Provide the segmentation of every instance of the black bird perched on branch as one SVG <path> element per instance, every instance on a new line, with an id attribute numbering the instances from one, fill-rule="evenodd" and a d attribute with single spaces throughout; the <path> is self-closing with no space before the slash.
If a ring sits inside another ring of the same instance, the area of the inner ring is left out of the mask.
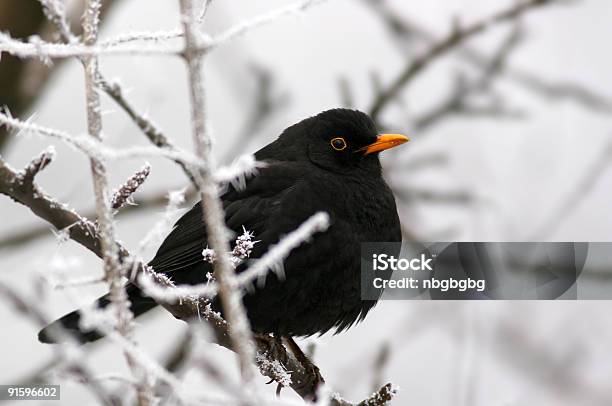
<path id="1" fill-rule="evenodd" d="M 222 197 L 227 227 L 238 234 L 244 229 L 251 231 L 259 242 L 254 247 L 250 258 L 260 258 L 270 246 L 298 227 L 315 212 L 324 211 L 330 215 L 330 227 L 292 251 L 283 263 L 284 279 L 271 272 L 266 278 L 265 284 L 245 293 L 243 299 L 253 331 L 260 333 L 275 333 L 278 337 L 307 336 L 332 330 L 342 331 L 363 318 L 377 302 L 360 298 L 360 243 L 371 241 L 401 242 L 400 224 L 393 195 L 382 176 L 378 153 L 408 141 L 407 137 L 397 134 L 378 134 L 373 121 L 363 112 L 344 109 L 333 109 L 304 120 L 288 128 L 274 141 L 255 153 L 256 160 L 267 163 L 255 176 L 248 179 L 244 188 L 229 187 Z M 150 264 L 156 272 L 168 275 L 177 285 L 203 283 L 212 266 L 202 258 L 202 252 L 207 245 L 200 201 L 180 218 Z M 39 332 L 40 342 L 54 342 L 48 329 L 59 323 L 82 341 L 92 341 L 102 337 L 96 332 L 79 331 L 79 314 L 73 311 Z M 133 312 L 137 317 L 156 306 L 155 302 L 131 283 L 127 288 Z M 110 302 L 105 296 L 97 302 L 100 307 Z M 218 302 L 213 300 L 213 309 L 222 310 Z M 238 273 L 245 268 L 245 264 L 238 266 Z"/>

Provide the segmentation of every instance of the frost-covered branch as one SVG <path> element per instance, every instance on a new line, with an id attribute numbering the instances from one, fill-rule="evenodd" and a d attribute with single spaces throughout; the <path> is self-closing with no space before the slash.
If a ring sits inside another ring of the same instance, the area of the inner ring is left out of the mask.
<path id="1" fill-rule="evenodd" d="M 131 200 L 132 196 L 136 191 L 144 182 L 147 178 L 150 172 L 151 168 L 150 164 L 146 162 L 145 166 L 136 172 L 117 190 L 113 194 L 111 204 L 112 210 L 118 210 Z"/>
<path id="2" fill-rule="evenodd" d="M 48 62 L 52 59 L 72 58 L 73 57 L 79 58 L 95 56 L 114 55 L 176 55 L 179 50 L 175 47 L 162 47 L 153 45 L 147 46 L 140 44 L 132 44 L 130 43 L 112 46 L 96 45 L 52 43 L 44 41 L 38 37 L 30 37 L 27 42 L 15 39 L 4 33 L 0 33 L 0 53 L 5 52 L 19 58 L 33 58 Z"/>
<path id="3" fill-rule="evenodd" d="M 21 171 L 20 175 L 22 178 L 22 182 L 32 182 L 35 176 L 41 171 L 46 168 L 47 165 L 50 164 L 55 157 L 56 153 L 54 146 L 49 146 L 46 150 L 42 152 L 36 157 Z"/>
<path id="4" fill-rule="evenodd" d="M 556 80 L 539 75 L 529 70 L 515 66 L 506 66 L 501 74 L 505 78 L 528 91 L 549 101 L 555 101 L 570 100 L 586 108 L 606 114 L 612 111 L 612 101 L 609 96 L 604 94 L 597 89 L 592 89 L 574 81 Z M 407 48 L 415 42 L 430 44 L 438 42 L 437 35 L 424 25 L 409 17 L 404 13 L 398 13 L 390 6 L 390 2 L 375 0 L 364 0 L 382 19 L 393 36 L 400 46 L 400 51 L 404 54 Z M 465 42 L 458 45 L 456 50 L 458 58 L 478 68 L 492 64 L 491 57 Z"/>
<path id="5" fill-rule="evenodd" d="M 99 42 L 100 46 L 107 48 L 112 48 L 127 43 L 139 41 L 160 42 L 172 39 L 181 38 L 183 34 L 181 29 L 172 29 L 174 30 L 160 31 L 136 31 L 119 34 L 119 35 Z"/>
<path id="6" fill-rule="evenodd" d="M 256 281 L 262 281 L 270 270 L 282 275 L 282 262 L 289 255 L 291 251 L 310 239 L 316 233 L 325 231 L 329 225 L 329 216 L 325 213 L 319 212 L 312 216 L 296 229 L 285 236 L 276 244 L 270 247 L 262 257 L 254 261 L 247 269 L 236 276 L 236 288 L 241 290 L 245 289 Z M 196 285 L 180 286 L 172 288 L 162 287 L 143 278 L 141 282 L 147 294 L 159 302 L 167 301 L 173 303 L 181 300 L 185 297 L 201 297 L 212 298 L 219 292 L 218 283 L 212 282 Z M 237 240 L 237 246 L 241 242 Z M 219 256 L 214 254 L 215 259 Z"/>
<path id="7" fill-rule="evenodd" d="M 213 167 L 210 135 L 207 130 L 207 124 L 205 120 L 206 108 L 204 97 L 204 89 L 201 54 L 198 49 L 200 39 L 196 17 L 196 10 L 193 0 L 180 0 L 180 10 L 185 42 L 184 56 L 188 72 L 189 82 L 194 144 L 197 156 L 203 160 L 203 166 L 200 170 L 196 179 L 201 195 L 204 222 L 206 226 L 208 241 L 213 250 L 219 253 L 229 253 L 229 245 L 226 238 L 227 230 L 224 221 L 224 214 L 219 195 L 218 187 L 213 178 Z M 215 277 L 219 285 L 219 293 L 225 314 L 229 323 L 230 338 L 234 349 L 238 355 L 243 379 L 250 387 L 253 380 L 252 364 L 255 354 L 252 341 L 250 326 L 240 295 L 235 286 L 234 270 L 227 255 L 219 255 L 215 263 Z"/>
<path id="8" fill-rule="evenodd" d="M 256 174 L 258 169 L 266 166 L 265 162 L 256 161 L 254 155 L 242 155 L 230 165 L 217 168 L 213 175 L 215 182 L 223 184 L 224 183 L 230 183 L 237 189 L 242 190 L 246 185 L 246 179 Z"/>
<path id="9" fill-rule="evenodd" d="M 462 75 L 457 75 L 454 86 L 447 98 L 441 101 L 440 103 L 413 120 L 415 130 L 422 135 L 429 127 L 443 121 L 443 119 L 453 114 L 462 114 L 471 116 L 485 114 L 498 117 L 519 116 L 516 112 L 512 111 L 505 107 L 503 101 L 495 95 L 491 89 L 494 79 L 500 75 L 505 68 L 508 57 L 520 42 L 523 36 L 519 22 L 517 21 L 509 35 L 504 39 L 492 57 L 482 69 L 477 78 L 469 80 Z M 470 103 L 468 98 L 490 92 L 489 97 L 490 101 L 487 106 L 478 108 Z"/>
<path id="10" fill-rule="evenodd" d="M 123 89 L 118 82 L 111 82 L 105 78 L 98 69 L 97 78 L 100 88 L 106 92 L 126 113 L 149 139 L 156 146 L 167 149 L 178 154 L 179 151 L 162 132 L 154 122 L 137 110 L 129 100 L 125 97 Z M 56 25 L 64 42 L 68 44 L 73 44 L 80 41 L 71 31 L 66 19 L 62 4 L 56 0 L 40 0 L 48 19 Z M 115 40 L 119 43 L 128 42 L 128 38 L 145 37 L 150 39 L 151 34 L 135 33 L 131 33 Z M 189 179 L 193 182 L 193 178 L 187 164 L 178 159 L 174 161 L 180 165 Z M 166 33 L 164 38 L 170 38 L 181 30 L 175 30 L 174 32 Z M 84 58 L 80 58 L 81 62 L 84 63 Z M 161 35 L 158 33 L 153 35 Z"/>
<path id="11" fill-rule="evenodd" d="M 64 2 L 59 0 L 39 0 L 47 19 L 56 26 L 60 34 L 65 40 L 68 43 L 74 43 L 78 41 L 78 38 L 71 32 L 70 25 L 67 20 Z"/>
<path id="12" fill-rule="evenodd" d="M 181 55 L 181 48 L 166 46 L 160 46 L 159 43 L 172 39 L 179 38 L 184 34 L 182 28 L 165 31 L 142 31 L 122 34 L 116 37 L 107 39 L 97 44 L 81 44 L 74 42 L 74 35 L 68 36 L 71 40 L 66 44 L 46 42 L 37 37 L 32 37 L 26 42 L 15 39 L 6 34 L 0 33 L 0 53 L 5 52 L 20 58 L 36 58 L 46 61 L 51 59 L 75 57 L 80 58 L 93 56 L 114 55 Z M 297 14 L 327 0 L 303 0 L 263 14 L 238 24 L 213 37 L 197 32 L 198 40 L 193 49 L 199 53 L 209 52 L 223 44 L 245 34 L 251 30 L 273 22 L 285 16 Z M 61 19 L 57 20 L 57 14 L 49 13 L 60 26 L 60 32 L 64 37 L 68 31 L 64 31 L 66 27 L 62 25 Z M 54 10 L 50 8 L 46 10 Z"/>
<path id="13" fill-rule="evenodd" d="M 302 0 L 293 3 L 281 8 L 268 12 L 256 17 L 237 24 L 212 38 L 209 43 L 204 46 L 203 51 L 209 51 L 225 43 L 245 34 L 254 29 L 275 21 L 285 16 L 299 14 L 312 7 L 328 0 Z"/>
<path id="14" fill-rule="evenodd" d="M 129 307 L 129 301 L 121 280 L 122 273 L 117 250 L 108 183 L 108 175 L 104 162 L 92 155 L 91 160 L 91 166 L 96 206 L 96 211 L 99 228 L 100 241 L 103 254 L 105 278 L 109 284 L 111 301 L 117 309 L 118 330 L 125 335 L 129 334 L 132 317 Z M 85 83 L 88 130 L 89 135 L 99 142 L 102 142 L 102 123 L 100 101 L 96 80 L 98 68 L 97 58 L 92 56 L 85 59 L 84 63 L 85 71 Z M 88 0 L 83 22 L 84 44 L 93 45 L 97 41 L 100 3 L 96 0 Z"/>
<path id="15" fill-rule="evenodd" d="M 200 160 L 188 151 L 177 149 L 179 148 L 168 149 L 153 147 L 138 146 L 115 149 L 104 145 L 98 138 L 94 138 L 87 135 L 72 135 L 66 132 L 42 126 L 37 124 L 19 120 L 10 116 L 5 113 L 0 113 L 0 124 L 12 129 L 17 130 L 17 134 L 28 133 L 55 138 L 67 143 L 78 149 L 86 154 L 91 158 L 108 161 L 113 160 L 136 158 L 143 158 L 164 157 L 175 161 L 179 161 L 186 165 L 196 168 L 201 165 Z"/>
<path id="16" fill-rule="evenodd" d="M 98 256 L 102 257 L 98 234 L 94 223 L 81 216 L 75 211 L 49 196 L 34 183 L 21 182 L 19 173 L 0 159 L 0 193 L 5 194 L 19 203 L 31 209 L 34 214 L 50 223 L 59 230 L 64 230 L 67 236 L 80 244 Z M 291 382 L 290 387 L 303 398 L 312 398 L 316 390 L 316 378 L 294 357 L 278 346 L 273 345 L 269 336 L 258 336 L 256 342 L 258 356 L 256 360 L 259 365 L 262 360 L 267 360 L 266 366 L 278 359 L 287 371 L 291 371 Z M 161 305 L 178 319 L 186 321 L 205 320 L 213 329 L 217 343 L 231 350 L 233 345 L 229 339 L 228 324 L 221 318 L 219 314 L 212 311 L 206 300 L 186 298 L 182 302 L 176 303 L 159 302 Z M 117 245 L 121 260 L 128 263 L 128 269 L 137 269 L 137 273 L 149 271 L 142 263 L 132 265 L 133 257 L 123 246 Z M 284 374 L 276 375 L 277 369 L 261 367 L 261 373 L 279 382 L 284 380 Z M 151 273 L 156 284 L 173 288 L 174 284 L 162 275 Z M 133 282 L 138 285 L 140 278 L 134 278 Z"/>
<path id="17" fill-rule="evenodd" d="M 122 279 L 124 272 L 119 256 L 119 250 L 116 243 L 113 214 L 109 191 L 108 173 L 104 162 L 95 156 L 91 156 L 90 161 L 94 190 L 98 229 L 104 267 L 104 275 L 109 287 L 109 294 L 111 305 L 108 309 L 113 311 L 113 319 L 114 328 L 125 341 L 131 341 L 134 316 L 130 308 L 131 304 Z M 90 136 L 99 142 L 102 142 L 102 123 L 100 97 L 97 80 L 98 74 L 98 63 L 96 55 L 84 58 L 86 105 L 88 132 Z M 150 369 L 139 365 L 133 354 L 125 349 L 124 354 L 134 376 L 139 382 L 135 387 L 140 406 L 149 406 L 153 401 L 153 396 L 148 377 Z M 83 42 L 87 45 L 94 45 L 97 41 L 99 21 L 100 0 L 87 0 L 83 22 Z"/>
<path id="18" fill-rule="evenodd" d="M 398 95 L 405 87 L 409 83 L 430 64 L 446 53 L 472 37 L 489 29 L 500 23 L 513 20 L 520 17 L 525 13 L 533 9 L 560 1 L 561 0 L 524 0 L 515 3 L 509 7 L 483 19 L 479 20 L 464 27 L 459 26 L 455 26 L 446 37 L 433 44 L 423 53 L 412 60 L 388 86 L 379 93 L 369 110 L 371 117 L 377 122 L 382 111 L 391 101 L 395 100 Z"/>
<path id="19" fill-rule="evenodd" d="M 292 250 L 298 247 L 303 243 L 311 239 L 314 234 L 325 231 L 329 226 L 329 214 L 320 212 L 313 215 L 295 230 L 291 232 L 284 237 L 276 244 L 270 247 L 266 253 L 260 259 L 255 262 L 245 271 L 238 276 L 238 282 L 240 286 L 244 286 L 256 279 L 262 281 L 269 269 L 282 272 L 282 263 Z"/>
<path id="20" fill-rule="evenodd" d="M 87 358 L 81 349 L 71 338 L 66 332 L 60 329 L 55 329 L 50 333 L 57 337 L 61 337 L 67 343 L 54 349 L 54 360 L 44 369 L 43 373 L 49 372 L 49 367 L 59 367 L 74 376 L 78 377 L 81 381 L 86 382 L 88 387 L 101 404 L 114 406 L 119 404 L 117 398 L 109 391 L 108 391 L 94 379 L 94 374 L 87 363 Z M 49 320 L 40 307 L 36 305 L 37 300 L 28 299 L 19 294 L 13 289 L 0 281 L 0 298 L 12 305 L 16 310 L 27 318 L 31 320 L 38 326 L 42 328 L 48 324 Z"/>
<path id="21" fill-rule="evenodd" d="M 4 161 L 0 158 L 0 193 L 5 194 L 17 202 L 22 204 L 31 209 L 35 215 L 44 219 L 53 225 L 58 230 L 62 230 L 71 238 L 79 242 L 93 252 L 101 252 L 95 225 L 91 222 L 63 204 L 49 196 L 32 181 L 24 181 L 23 172 L 19 172 L 12 168 Z"/>
<path id="22" fill-rule="evenodd" d="M 180 148 L 176 147 L 165 135 L 153 121 L 137 110 L 135 106 L 127 99 L 122 88 L 118 82 L 108 82 L 99 72 L 98 79 L 100 86 L 106 93 L 110 97 L 117 103 L 134 122 L 152 143 L 161 149 L 169 151 L 172 155 L 179 156 L 183 153 Z M 186 175 L 195 186 L 195 181 L 189 164 L 178 158 L 174 160 L 183 170 Z"/>
<path id="23" fill-rule="evenodd" d="M 33 37 L 26 43 L 0 33 L 0 52 L 7 52 L 20 57 L 33 57 L 49 63 L 51 58 L 75 56 L 84 64 L 88 135 L 75 137 L 63 132 L 16 120 L 6 114 L 0 114 L 0 123 L 14 129 L 59 138 L 86 153 L 90 159 L 95 193 L 97 222 L 90 221 L 45 194 L 34 182 L 34 177 L 51 161 L 52 153 L 43 153 L 21 172 L 17 172 L 0 159 L 0 192 L 25 205 L 60 229 L 62 236 L 70 236 L 86 246 L 103 259 L 105 279 L 109 284 L 112 304 L 99 314 L 84 314 L 83 322 L 103 331 L 124 350 L 135 377 L 124 381 L 136 386 L 139 404 L 149 404 L 156 401 L 148 385 L 148 375 L 161 379 L 179 394 L 181 390 L 175 377 L 151 361 L 130 338 L 132 318 L 126 293 L 121 278 L 127 268 L 150 275 L 157 285 L 173 287 L 172 283 L 166 276 L 157 274 L 139 261 L 117 242 L 114 231 L 113 210 L 122 206 L 146 178 L 148 167 L 124 185 L 111 201 L 106 161 L 126 157 L 163 156 L 176 160 L 196 183 L 202 198 L 208 242 L 215 251 L 221 253 L 215 260 L 215 279 L 229 325 L 200 297 L 187 297 L 177 303 L 160 303 L 177 318 L 187 321 L 204 319 L 212 325 L 219 343 L 235 350 L 239 357 L 245 389 L 254 397 L 257 393 L 251 390 L 253 361 L 260 367 L 261 372 L 285 386 L 290 386 L 302 397 L 313 398 L 316 379 L 308 369 L 284 349 L 265 344 L 267 337 L 258 337 L 256 354 L 249 325 L 240 295 L 240 284 L 265 275 L 274 264 L 281 263 L 290 250 L 300 244 L 314 232 L 326 229 L 328 218 L 319 214 L 285 238 L 245 274 L 244 281 L 236 277 L 228 255 L 229 249 L 222 207 L 219 197 L 219 183 L 232 182 L 237 189 L 244 185 L 244 176 L 250 176 L 259 164 L 251 157 L 240 160 L 231 168 L 215 171 L 211 156 L 211 142 L 207 129 L 201 59 L 206 52 L 252 29 L 287 15 L 298 13 L 324 0 L 306 0 L 263 15 L 232 27 L 213 39 L 198 32 L 194 1 L 181 0 L 182 31 L 186 47 L 176 50 L 155 44 L 151 47 L 133 42 L 158 42 L 180 37 L 178 32 L 128 33 L 97 44 L 100 0 L 87 0 L 83 22 L 83 42 L 71 33 L 63 11 L 63 3 L 57 0 L 40 0 L 47 16 L 58 28 L 65 44 L 48 43 Z M 195 157 L 174 147 L 149 120 L 137 112 L 125 98 L 119 86 L 105 81 L 98 69 L 98 56 L 110 54 L 150 54 L 179 54 L 186 59 L 190 84 Z M 105 90 L 128 114 L 158 148 L 131 148 L 116 150 L 103 145 L 99 90 Z M 234 256 L 243 260 L 248 256 L 249 247 L 246 241 L 250 236 L 238 243 Z M 105 329 L 103 319 L 110 315 L 111 329 Z M 84 377 L 84 382 L 94 382 L 96 377 Z M 98 282 L 91 278 L 78 283 Z M 205 0 L 205 8 L 211 3 Z"/>
<path id="24" fill-rule="evenodd" d="M 341 398 L 337 395 L 331 398 L 332 404 L 338 406 L 385 406 L 389 404 L 389 403 L 397 393 L 398 388 L 389 383 L 388 383 L 375 392 L 366 399 L 356 404 L 347 401 Z"/>

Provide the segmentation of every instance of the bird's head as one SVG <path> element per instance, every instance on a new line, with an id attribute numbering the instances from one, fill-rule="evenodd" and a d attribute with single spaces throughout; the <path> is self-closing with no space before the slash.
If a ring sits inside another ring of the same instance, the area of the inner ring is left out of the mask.
<path id="1" fill-rule="evenodd" d="M 297 154 L 289 158 L 289 160 L 307 158 L 316 165 L 329 170 L 343 172 L 357 168 L 380 168 L 378 154 L 382 151 L 402 144 L 410 140 L 406 136 L 399 134 L 379 134 L 373 121 L 367 114 L 356 110 L 344 109 L 331 109 L 302 121 L 288 128 L 279 139 L 285 150 L 290 149 Z"/>

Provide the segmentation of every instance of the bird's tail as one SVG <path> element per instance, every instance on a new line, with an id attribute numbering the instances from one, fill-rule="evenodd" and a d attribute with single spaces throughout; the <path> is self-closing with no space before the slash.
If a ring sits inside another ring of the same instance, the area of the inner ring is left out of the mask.
<path id="1" fill-rule="evenodd" d="M 97 331 L 84 331 L 79 328 L 80 314 L 78 310 L 70 313 L 58 319 L 39 331 L 38 336 L 39 341 L 43 343 L 58 343 L 65 334 L 59 334 L 63 332 L 70 334 L 73 338 L 82 343 L 92 342 L 104 337 L 104 335 Z M 134 315 L 136 317 L 150 310 L 156 306 L 155 301 L 149 297 L 145 296 L 135 285 L 130 284 L 126 288 L 127 293 L 131 304 L 130 308 Z M 111 302 L 108 294 L 99 298 L 96 302 L 97 308 L 104 308 Z"/>

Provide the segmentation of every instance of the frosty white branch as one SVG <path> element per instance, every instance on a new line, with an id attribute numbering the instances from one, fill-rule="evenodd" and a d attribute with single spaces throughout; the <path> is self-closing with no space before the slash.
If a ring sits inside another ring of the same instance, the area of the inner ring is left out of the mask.
<path id="1" fill-rule="evenodd" d="M 212 177 L 213 169 L 210 134 L 207 130 L 204 81 L 202 65 L 202 55 L 197 49 L 199 42 L 199 32 L 197 28 L 196 11 L 192 0 L 179 0 L 184 39 L 184 56 L 188 76 L 191 106 L 192 132 L 196 154 L 204 162 L 196 177 L 202 203 L 202 214 L 207 233 L 207 239 L 212 249 L 219 253 L 229 253 L 229 245 L 226 238 L 227 230 L 225 225 L 222 204 L 219 197 L 218 186 Z M 229 323 L 228 329 L 233 348 L 238 356 L 242 378 L 248 389 L 252 387 L 254 377 L 252 366 L 255 355 L 249 321 L 240 296 L 235 286 L 235 273 L 227 255 L 219 255 L 214 266 L 214 274 L 219 286 L 219 294 L 224 312 Z"/>
<path id="2" fill-rule="evenodd" d="M 91 157 L 108 161 L 137 158 L 146 158 L 163 157 L 183 164 L 191 170 L 196 170 L 203 165 L 201 160 L 188 151 L 173 147 L 169 149 L 164 148 L 141 146 L 126 147 L 117 149 L 106 146 L 101 141 L 85 135 L 72 135 L 66 132 L 14 118 L 5 113 L 0 112 L 0 124 L 17 131 L 17 135 L 29 133 L 58 139 L 76 148 Z M 257 169 L 266 166 L 262 163 L 256 161 L 252 155 L 246 155 L 241 157 L 228 166 L 222 167 L 215 171 L 214 178 L 218 183 L 232 182 L 240 186 L 244 181 L 244 177 L 255 173 Z"/>
<path id="3" fill-rule="evenodd" d="M 129 33 L 105 40 L 96 45 L 72 43 L 62 44 L 46 42 L 37 37 L 30 38 L 28 42 L 17 40 L 4 33 L 0 33 L 0 52 L 6 52 L 20 58 L 30 58 L 49 59 L 92 56 L 115 55 L 182 55 L 183 49 L 179 47 L 165 46 L 159 46 L 160 42 L 182 37 L 182 29 L 174 29 L 166 31 L 138 32 Z M 256 28 L 273 22 L 285 16 L 297 14 L 323 2 L 327 0 L 303 0 L 264 14 L 238 24 L 213 37 L 197 32 L 198 41 L 193 49 L 199 53 L 205 53 L 211 51 L 219 46 Z M 135 42 L 155 43 L 151 45 L 133 44 Z"/>
<path id="4" fill-rule="evenodd" d="M 121 87 L 117 81 L 109 82 L 98 69 L 96 79 L 101 89 L 105 91 L 128 115 L 154 145 L 176 152 L 179 151 L 152 121 L 146 117 L 141 113 L 127 100 Z M 65 43 L 70 44 L 80 43 L 80 39 L 73 34 L 67 21 L 64 8 L 62 3 L 55 0 L 39 0 L 48 19 L 56 25 L 61 37 Z M 193 177 L 187 165 L 179 160 L 175 160 L 182 168 L 189 179 L 193 182 Z M 86 62 L 84 58 L 79 58 L 82 63 Z"/>
<path id="5" fill-rule="evenodd" d="M 46 127 L 14 118 L 5 113 L 0 113 L 0 125 L 4 125 L 8 128 L 17 130 L 17 135 L 27 133 L 55 138 L 75 147 L 89 156 L 106 161 L 122 159 L 164 157 L 175 161 L 179 161 L 189 166 L 196 168 L 200 166 L 200 162 L 194 155 L 187 151 L 176 149 L 166 149 L 155 147 L 138 146 L 115 149 L 104 145 L 99 139 L 90 137 L 89 135 L 72 135 L 63 131 Z"/>
<path id="6" fill-rule="evenodd" d="M 88 364 L 87 358 L 79 346 L 75 343 L 71 341 L 71 337 L 66 335 L 64 331 L 59 330 L 52 333 L 56 336 L 65 338 L 66 345 L 56 347 L 54 353 L 55 358 L 53 365 L 62 365 L 62 369 L 77 377 L 82 381 L 87 383 L 87 386 L 101 403 L 105 405 L 113 405 L 117 404 L 114 396 L 97 382 L 94 378 L 94 374 Z M 37 300 L 29 300 L 16 292 L 4 283 L 0 282 L 0 297 L 10 303 L 20 313 L 24 315 L 38 326 L 42 328 L 50 322 L 40 307 L 36 305 Z"/>
<path id="7" fill-rule="evenodd" d="M 171 55 L 176 55 L 181 51 L 175 47 L 144 46 L 136 44 L 108 45 L 94 45 L 51 43 L 43 40 L 37 37 L 30 37 L 28 42 L 17 40 L 4 33 L 0 33 L 0 53 L 5 52 L 20 58 L 34 58 L 43 60 L 93 56 L 114 55 L 158 55 L 162 54 Z M 111 39 L 110 44 L 115 43 Z"/>
<path id="8" fill-rule="evenodd" d="M 113 215 L 110 198 L 108 175 L 105 162 L 96 155 L 90 155 L 90 163 L 94 189 L 96 213 L 97 217 L 99 238 L 104 266 L 104 277 L 109 287 L 109 296 L 114 314 L 115 328 L 121 337 L 127 341 L 131 341 L 134 316 L 130 308 L 131 304 L 122 279 L 124 272 L 119 256 L 119 250 L 116 243 Z M 83 59 L 83 64 L 85 75 L 85 86 L 87 125 L 89 135 L 98 142 L 102 143 L 102 122 L 100 100 L 96 78 L 98 74 L 98 61 L 96 56 L 92 55 Z M 124 351 L 127 362 L 131 369 L 135 379 L 140 380 L 135 387 L 137 393 L 140 406 L 147 406 L 151 403 L 153 396 L 148 377 L 149 370 L 138 363 L 129 351 Z M 100 0 L 87 0 L 83 22 L 83 42 L 87 45 L 92 45 L 96 43 L 98 35 Z"/>
<path id="9" fill-rule="evenodd" d="M 300 13 L 312 7 L 323 3 L 328 0 L 302 0 L 286 6 L 280 9 L 274 10 L 238 24 L 230 28 L 218 35 L 214 37 L 199 50 L 205 52 L 215 48 L 258 27 L 266 25 L 283 17 Z"/>
<path id="10" fill-rule="evenodd" d="M 33 182 L 24 182 L 19 173 L 0 158 L 0 192 L 27 207 L 37 216 L 47 221 L 59 230 L 65 230 L 69 237 L 91 251 L 98 256 L 102 255 L 95 224 L 83 217 L 73 210 L 49 196 Z M 276 352 L 281 348 L 271 346 L 268 337 L 258 337 L 256 341 L 259 356 L 256 360 L 263 374 L 278 381 L 285 378 L 275 375 L 275 370 L 265 367 L 276 360 L 280 360 L 285 369 L 291 371 L 292 380 L 290 386 L 297 393 L 303 397 L 312 397 L 314 393 L 314 378 L 295 357 L 286 352 L 280 353 Z M 159 303 L 177 318 L 186 321 L 204 319 L 214 330 L 218 344 L 231 349 L 231 344 L 228 338 L 227 323 L 216 313 L 212 312 L 203 300 L 194 300 L 187 298 L 180 303 L 172 304 L 163 302 Z M 133 257 L 123 246 L 117 245 L 121 261 L 132 261 Z M 162 285 L 173 287 L 170 281 L 153 274 L 156 278 L 155 282 Z M 143 264 L 136 264 L 137 272 L 143 272 Z M 340 404 L 347 405 L 351 403 L 341 403 L 334 399 L 332 404 Z M 261 359 L 270 361 L 262 365 Z M 370 403 L 374 406 L 378 403 Z"/>
<path id="11" fill-rule="evenodd" d="M 319 212 L 312 216 L 295 230 L 284 236 L 278 244 L 271 246 L 267 252 L 244 271 L 236 276 L 236 289 L 244 290 L 256 280 L 260 282 L 267 274 L 271 270 L 281 275 L 283 261 L 291 251 L 310 239 L 315 234 L 326 230 L 329 225 L 329 216 L 325 213 Z M 159 302 L 169 302 L 174 303 L 186 297 L 204 297 L 211 298 L 215 296 L 220 288 L 213 282 L 197 285 L 176 287 L 172 288 L 162 287 L 143 274 L 140 283 L 147 294 Z"/>
<path id="12" fill-rule="evenodd" d="M 131 197 L 135 192 L 145 181 L 150 173 L 151 167 L 149 163 L 146 163 L 145 166 L 131 176 L 119 189 L 114 192 L 111 203 L 112 210 L 118 210 L 130 201 Z"/>
<path id="13" fill-rule="evenodd" d="M 180 0 L 183 46 L 176 51 L 157 44 L 151 47 L 131 44 L 136 41 L 159 42 L 178 37 L 177 32 L 130 33 L 97 45 L 100 0 L 88 0 L 83 22 L 83 43 L 70 32 L 59 3 L 53 0 L 41 0 L 47 15 L 58 27 L 67 44 L 46 43 L 36 38 L 27 43 L 17 41 L 6 35 L 0 35 L 0 52 L 8 52 L 21 57 L 35 57 L 47 62 L 52 58 L 74 56 L 80 58 L 85 70 L 85 80 L 88 135 L 75 137 L 63 132 L 16 120 L 6 114 L 0 115 L 0 123 L 15 129 L 58 138 L 85 152 L 90 159 L 95 192 L 97 224 L 91 222 L 47 196 L 34 184 L 34 177 L 52 158 L 52 153 L 44 153 L 33 161 L 22 173 L 17 173 L 0 160 L 0 192 L 7 194 L 88 247 L 104 260 L 105 278 L 109 285 L 112 305 L 108 308 L 117 332 L 102 329 L 123 348 L 133 373 L 139 404 L 148 405 L 155 401 L 147 376 L 152 375 L 162 379 L 172 387 L 174 392 L 180 393 L 175 378 L 149 362 L 131 340 L 131 326 L 133 317 L 121 277 L 126 269 L 135 269 L 137 273 L 147 273 L 160 285 L 172 287 L 172 282 L 134 259 L 125 248 L 116 243 L 112 209 L 121 207 L 145 179 L 149 171 L 148 166 L 122 187 L 111 205 L 106 160 L 151 155 L 168 157 L 180 163 L 199 187 L 204 208 L 203 215 L 207 229 L 208 241 L 216 252 L 226 253 L 229 249 L 218 190 L 220 181 L 231 181 L 238 188 L 244 185 L 244 177 L 235 178 L 236 173 L 248 175 L 258 167 L 253 157 L 238 161 L 233 169 L 216 172 L 211 159 L 211 140 L 207 129 L 201 59 L 210 50 L 254 28 L 322 2 L 318 0 L 302 1 L 235 26 L 215 38 L 199 33 L 194 4 L 192 0 Z M 326 215 L 318 214 L 276 246 L 240 278 L 236 277 L 227 255 L 218 255 L 215 264 L 216 289 L 221 299 L 229 325 L 199 297 L 186 298 L 178 303 L 160 303 L 176 317 L 185 320 L 202 317 L 214 326 L 218 342 L 235 350 L 238 355 L 245 387 L 252 397 L 258 393 L 250 390 L 253 380 L 252 363 L 256 362 L 263 373 L 292 388 L 303 397 L 313 398 L 317 377 L 281 346 L 282 351 L 265 344 L 269 337 L 257 337 L 259 353 L 256 358 L 249 324 L 238 287 L 251 282 L 279 264 L 288 253 L 315 232 L 325 229 L 328 223 Z M 158 136 L 150 123 L 135 112 L 124 100 L 118 87 L 108 83 L 98 72 L 98 55 L 121 54 L 174 53 L 185 58 L 189 79 L 195 156 L 179 150 Z M 99 88 L 106 90 L 130 115 L 155 144 L 166 149 L 138 148 L 114 150 L 103 145 Z M 287 379 L 286 370 L 291 370 L 291 379 Z"/>
<path id="14" fill-rule="evenodd" d="M 138 31 L 123 33 L 117 36 L 105 40 L 98 43 L 104 48 L 112 48 L 124 44 L 137 41 L 141 41 L 160 42 L 183 37 L 182 29 L 173 29 L 175 30 L 159 31 Z"/>

